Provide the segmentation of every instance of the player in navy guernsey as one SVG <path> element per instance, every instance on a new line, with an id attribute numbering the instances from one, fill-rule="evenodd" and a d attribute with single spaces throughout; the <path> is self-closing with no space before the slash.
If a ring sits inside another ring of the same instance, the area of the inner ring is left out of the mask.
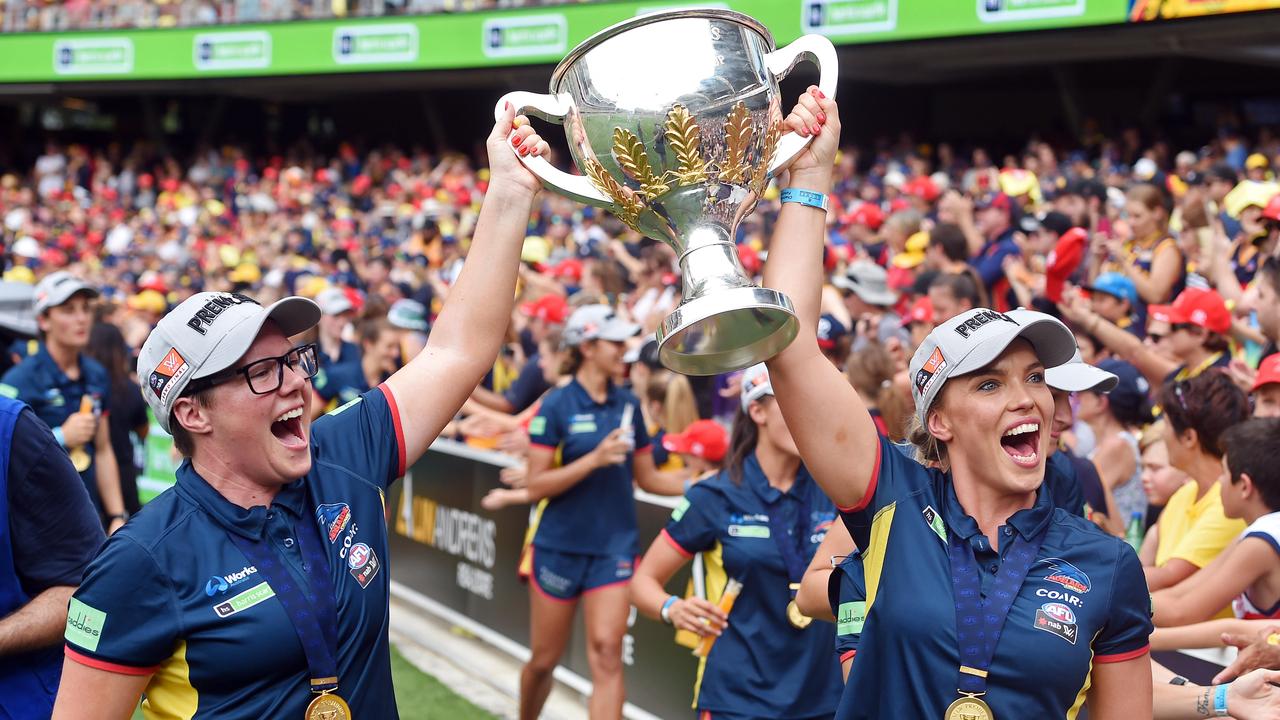
<path id="1" fill-rule="evenodd" d="M 798 451 L 777 406 L 765 367 L 758 364 L 745 371 L 725 469 L 691 486 L 659 538 L 649 547 L 633 582 L 632 601 L 640 612 L 691 633 L 719 635 L 706 658 L 702 658 L 694 690 L 693 706 L 700 720 L 760 718 L 776 719 L 831 718 L 842 691 L 838 667 L 831 657 L 833 630 L 831 623 L 810 621 L 793 602 L 799 581 L 836 516 L 835 508 L 802 466 Z M 663 585 L 697 553 L 702 553 L 707 597 L 679 598 L 664 591 Z M 727 617 L 718 604 L 730 578 L 743 585 Z"/>
<path id="2" fill-rule="evenodd" d="M 1075 351 L 1074 337 L 1061 322 L 1040 313 L 978 309 L 965 312 L 935 327 L 908 365 L 915 411 L 912 438 L 929 466 L 905 457 L 880 436 L 854 389 L 820 354 L 814 334 L 818 315 L 824 211 L 798 203 L 783 203 L 775 233 L 788 252 L 770 254 L 764 284 L 789 294 L 800 319 L 800 335 L 768 364 L 776 397 L 810 473 L 837 506 L 863 556 L 867 610 L 857 654 L 837 717 L 970 718 L 1074 718 L 1086 701 L 1094 719 L 1150 717 L 1152 712 L 1148 593 L 1133 549 L 1079 517 L 1054 507 L 1049 493 L 1042 490 L 1053 400 L 1044 379 L 1045 369 L 1067 362 Z M 789 169 L 788 184 L 815 192 L 829 192 L 839 133 L 837 107 L 812 87 L 786 121 L 792 130 L 818 129 L 815 140 Z"/>
<path id="3" fill-rule="evenodd" d="M 62 681 L 53 716 L 62 719 L 122 720 L 132 715 L 142 694 L 144 715 L 157 718 L 397 718 L 389 658 L 386 487 L 423 453 L 493 363 L 509 321 L 522 239 L 539 183 L 504 144 L 541 155 L 548 149 L 525 122 L 517 127 L 510 106 L 487 140 L 492 176 L 467 260 L 424 352 L 385 382 L 312 424 L 310 379 L 319 370 L 315 345 L 294 347 L 289 338 L 315 326 L 321 310 L 310 300 L 291 296 L 265 308 L 245 296 L 208 292 L 194 295 L 161 319 L 140 351 L 138 371 L 149 406 L 185 457 L 174 487 L 153 501 L 105 544 L 69 605 Z"/>
<path id="4" fill-rule="evenodd" d="M 571 381 L 547 394 L 529 426 L 531 444 L 526 488 L 531 502 L 547 499 L 532 541 L 530 661 L 522 668 L 520 696 L 521 717 L 537 717 L 551 688 L 552 675 L 570 635 L 579 599 L 583 605 L 593 689 L 589 704 L 592 717 L 620 717 L 624 700 L 622 645 L 630 609 L 628 590 L 638 551 L 637 521 L 633 495 L 634 483 L 651 492 L 675 495 L 682 491 L 682 479 L 657 472 L 638 399 L 631 392 L 613 383 L 623 370 L 624 341 L 639 332 L 639 326 L 619 318 L 608 305 L 588 305 L 574 310 L 563 331 L 562 342 L 569 350 Z"/>

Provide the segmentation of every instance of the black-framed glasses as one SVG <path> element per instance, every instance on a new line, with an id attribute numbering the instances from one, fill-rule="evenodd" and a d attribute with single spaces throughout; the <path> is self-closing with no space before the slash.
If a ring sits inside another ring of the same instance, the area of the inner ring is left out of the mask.
<path id="1" fill-rule="evenodd" d="M 267 395 L 275 392 L 282 386 L 285 366 L 293 371 L 302 373 L 308 381 L 319 372 L 317 344 L 312 343 L 293 348 L 283 355 L 259 359 L 241 367 L 228 370 L 206 378 L 192 381 L 184 394 L 193 394 L 233 380 L 242 375 L 253 393 L 259 395 Z"/>

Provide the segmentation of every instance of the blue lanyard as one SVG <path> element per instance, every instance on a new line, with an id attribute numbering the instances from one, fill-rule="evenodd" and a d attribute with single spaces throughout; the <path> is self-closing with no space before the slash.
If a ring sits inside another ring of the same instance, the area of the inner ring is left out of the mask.
<path id="1" fill-rule="evenodd" d="M 775 503 L 767 505 L 769 519 L 770 533 L 782 557 L 787 572 L 789 583 L 794 584 L 800 582 L 808 565 L 808 559 L 802 549 L 807 541 L 805 530 L 811 514 L 811 503 L 807 493 L 802 492 L 797 494 L 799 506 L 793 527 L 787 528 L 782 524 L 779 512 L 786 500 L 787 494 L 781 494 Z M 797 487 L 799 476 L 792 488 L 793 492 L 801 489 Z"/>
<path id="2" fill-rule="evenodd" d="M 324 551 L 316 522 L 304 517 L 295 531 L 302 557 L 309 569 L 311 587 L 299 587 L 285 565 L 285 561 L 266 539 L 252 541 L 230 531 L 226 534 L 266 579 L 286 612 L 302 645 L 311 678 L 311 691 L 317 693 L 335 690 L 338 685 L 336 655 L 336 637 L 337 615 L 328 559 Z"/>
<path id="3" fill-rule="evenodd" d="M 984 599 L 981 592 L 980 571 L 972 547 L 954 531 L 949 533 L 948 546 L 956 613 L 956 628 L 960 662 L 958 686 L 959 693 L 978 695 L 986 692 L 987 674 L 1009 612 L 1047 534 L 1043 529 L 1036 537 L 1029 539 L 1016 535 L 1004 556 L 989 595 Z"/>

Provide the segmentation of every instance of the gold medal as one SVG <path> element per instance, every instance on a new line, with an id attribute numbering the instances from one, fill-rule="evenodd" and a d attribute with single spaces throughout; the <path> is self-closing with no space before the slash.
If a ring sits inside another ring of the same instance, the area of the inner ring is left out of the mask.
<path id="1" fill-rule="evenodd" d="M 812 623 L 813 619 L 803 614 L 794 600 L 791 600 L 786 608 L 787 617 L 792 626 L 801 630 L 805 629 Z"/>
<path id="2" fill-rule="evenodd" d="M 351 720 L 352 715 L 350 709 L 343 699 L 334 693 L 318 694 L 309 704 L 305 713 L 305 720 Z"/>
<path id="3" fill-rule="evenodd" d="M 75 470 L 82 473 L 88 470 L 91 464 L 91 460 L 89 455 L 83 446 L 78 446 L 71 449 L 68 454 Z"/>
<path id="4" fill-rule="evenodd" d="M 960 697 L 951 703 L 944 714 L 944 720 L 994 720 L 994 714 L 988 705 L 979 697 L 975 695 Z"/>

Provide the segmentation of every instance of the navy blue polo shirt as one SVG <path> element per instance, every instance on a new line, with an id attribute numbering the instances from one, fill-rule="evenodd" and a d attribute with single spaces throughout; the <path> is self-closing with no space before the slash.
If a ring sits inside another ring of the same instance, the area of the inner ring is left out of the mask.
<path id="1" fill-rule="evenodd" d="M 359 363 L 348 363 L 340 365 L 333 365 L 325 369 L 321 369 L 313 379 L 313 387 L 316 393 L 326 401 L 336 400 L 339 404 L 345 404 L 369 391 L 369 386 L 362 367 Z"/>
<path id="2" fill-rule="evenodd" d="M 35 354 L 28 357 L 5 373 L 0 382 L 0 394 L 26 402 L 39 418 L 52 429 L 62 426 L 71 414 L 79 411 L 82 397 L 86 394 L 93 398 L 95 411 L 105 414 L 110 405 L 110 378 L 104 366 L 82 352 L 79 356 L 80 377 L 73 381 L 56 363 L 42 343 Z M 95 503 L 100 503 L 94 478 L 95 444 L 91 441 L 84 446 L 92 464 L 81 475 Z"/>
<path id="3" fill-rule="evenodd" d="M 638 535 L 634 496 L 632 463 L 635 453 L 629 453 L 625 462 L 595 470 L 560 495 L 549 498 L 533 539 L 533 547 L 589 555 L 638 555 Z M 624 407 L 631 406 L 636 453 L 651 452 L 651 444 L 638 401 L 631 391 L 609 384 L 604 404 L 596 402 L 576 378 L 547 395 L 529 426 L 530 440 L 533 445 L 559 452 L 559 465 L 568 465 L 594 450 L 610 432 L 621 426 Z"/>
<path id="4" fill-rule="evenodd" d="M 1078 516 L 1085 517 L 1085 500 L 1084 490 L 1076 468 L 1068 458 L 1070 452 L 1060 451 L 1049 456 L 1046 462 L 1043 485 L 1053 499 L 1054 505 Z M 909 443 L 894 443 L 893 447 L 904 456 L 914 462 L 915 446 Z"/>
<path id="5" fill-rule="evenodd" d="M 861 555 L 856 551 L 840 560 L 828 578 L 828 599 L 832 614 L 836 618 L 835 635 L 835 649 L 838 660 L 842 663 L 855 658 L 866 617 L 866 583 Z"/>
<path id="6" fill-rule="evenodd" d="M 859 506 L 841 509 L 844 521 L 863 554 L 867 601 L 866 621 L 838 719 L 875 717 L 880 708 L 891 707 L 902 717 L 940 717 L 957 695 L 958 654 L 954 600 L 946 540 L 948 533 L 959 533 L 976 552 L 984 594 L 999 568 L 1000 556 L 958 503 L 948 474 L 921 466 L 879 441 L 871 484 Z M 1149 596 L 1140 563 L 1132 549 L 1084 519 L 1054 506 L 1050 493 L 1042 487 L 1032 508 L 1017 511 L 999 531 L 1002 538 L 1046 534 L 1035 563 L 1018 593 L 1005 624 L 990 670 L 986 700 L 998 718 L 1066 717 L 1083 701 L 1093 663 L 1121 662 L 1146 654 L 1151 630 Z M 1001 553 L 1013 544 L 1001 541 Z"/>
<path id="7" fill-rule="evenodd" d="M 803 631 L 791 626 L 785 611 L 793 596 L 785 563 L 771 527 L 787 527 L 789 533 L 801 533 L 798 543 L 807 566 L 836 516 L 836 508 L 802 467 L 786 494 L 769 484 L 754 453 L 744 461 L 742 484 L 735 483 L 726 471 L 692 485 L 662 534 L 686 558 L 703 551 L 705 564 L 722 566 L 723 577 L 738 579 L 744 586 L 729 615 L 729 623 L 705 660 L 695 694 L 696 710 L 765 718 L 810 718 L 834 712 L 843 687 L 839 666 L 831 654 L 835 629 L 828 623 L 815 622 Z M 807 505 L 808 517 L 800 514 Z"/>
<path id="8" fill-rule="evenodd" d="M 529 407 L 552 387 L 547 382 L 540 365 L 540 355 L 536 353 L 528 358 L 514 382 L 506 390 L 502 395 L 511 405 L 513 413 L 520 413 Z"/>
<path id="9" fill-rule="evenodd" d="M 345 341 L 341 341 L 338 357 L 331 357 L 320 348 L 319 354 L 319 364 L 321 369 L 327 369 L 336 365 L 355 364 L 359 364 L 361 360 L 362 354 L 359 346 L 353 343 Z"/>
<path id="10" fill-rule="evenodd" d="M 336 596 L 338 694 L 348 701 L 356 718 L 397 718 L 390 672 L 387 551 L 384 489 L 404 471 L 405 451 L 398 410 L 388 388 L 382 386 L 314 422 L 311 440 L 312 468 L 306 476 L 282 489 L 271 505 L 244 509 L 227 501 L 185 462 L 177 471 L 177 484 L 152 501 L 104 546 L 70 603 L 65 650 L 71 660 L 112 672 L 151 676 L 145 692 L 153 713 L 162 717 L 205 718 L 301 718 L 311 696 L 308 670 L 300 641 L 271 586 L 228 537 L 228 533 L 268 540 L 299 583 L 318 569 L 305 566 L 295 535 L 300 523 L 318 523 Z"/>

